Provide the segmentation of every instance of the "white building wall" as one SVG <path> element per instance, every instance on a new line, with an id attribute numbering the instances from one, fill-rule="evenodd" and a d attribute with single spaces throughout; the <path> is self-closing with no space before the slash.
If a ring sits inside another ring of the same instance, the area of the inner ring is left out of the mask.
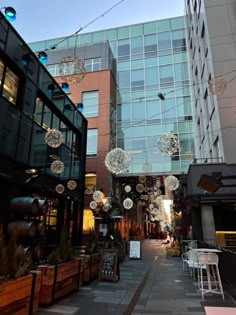
<path id="1" fill-rule="evenodd" d="M 201 162 L 217 162 L 236 163 L 236 66 L 236 2 L 232 0 L 186 0 L 187 23 L 189 31 L 188 41 L 191 48 L 190 53 L 192 56 L 192 75 L 195 86 L 193 90 L 195 101 L 195 124 L 197 132 L 196 137 L 196 157 L 201 158 Z M 219 96 L 210 96 L 207 90 L 209 78 L 214 78 L 222 75 L 227 82 L 227 87 L 223 94 Z"/>

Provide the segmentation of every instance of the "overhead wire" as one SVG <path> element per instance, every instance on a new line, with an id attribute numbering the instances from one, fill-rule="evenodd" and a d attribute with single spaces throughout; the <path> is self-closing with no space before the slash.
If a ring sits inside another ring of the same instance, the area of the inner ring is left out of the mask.
<path id="1" fill-rule="evenodd" d="M 126 0 L 120 0 L 107 10 L 105 11 L 101 14 L 89 22 L 84 26 L 79 28 L 77 31 L 72 34 L 67 36 L 60 40 L 55 44 L 49 48 L 46 48 L 45 51 L 52 49 L 56 49 L 58 45 L 65 41 L 66 40 L 76 35 L 89 26 L 99 19 L 103 17 L 123 2 Z"/>

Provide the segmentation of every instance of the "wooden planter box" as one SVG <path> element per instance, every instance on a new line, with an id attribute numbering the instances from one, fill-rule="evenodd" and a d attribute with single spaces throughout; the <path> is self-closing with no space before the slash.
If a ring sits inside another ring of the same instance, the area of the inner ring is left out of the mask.
<path id="1" fill-rule="evenodd" d="M 41 284 L 41 272 L 36 272 L 34 276 L 32 272 L 31 274 L 21 277 L 15 280 L 10 280 L 1 284 L 0 289 L 0 315 L 29 315 L 38 310 L 38 302 L 39 292 Z"/>
<path id="2" fill-rule="evenodd" d="M 83 262 L 82 274 L 81 281 L 82 279 L 81 284 L 87 283 L 90 281 L 96 279 L 94 278 L 98 278 L 99 273 L 99 269 L 101 257 L 101 254 L 99 253 L 95 253 L 91 255 L 83 255 L 85 254 L 80 255 L 80 258 L 82 258 Z"/>
<path id="3" fill-rule="evenodd" d="M 37 267 L 37 270 L 42 271 L 42 279 L 40 292 L 39 297 L 39 304 L 47 305 L 54 303 L 55 300 L 62 297 L 67 294 L 73 291 L 78 289 L 79 283 L 79 274 L 80 260 L 76 259 L 57 265 L 53 266 L 49 265 L 41 265 Z"/>

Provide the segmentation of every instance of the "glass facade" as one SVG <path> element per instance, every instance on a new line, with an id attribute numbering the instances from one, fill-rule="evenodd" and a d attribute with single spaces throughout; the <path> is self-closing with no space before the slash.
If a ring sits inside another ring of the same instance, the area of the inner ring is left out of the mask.
<path id="1" fill-rule="evenodd" d="M 194 157 L 193 120 L 191 107 L 190 84 L 185 33 L 184 17 L 155 21 L 78 35 L 77 44 L 82 45 L 108 40 L 117 64 L 117 131 L 116 146 L 130 152 L 132 162 L 126 173 L 136 175 L 145 172 L 144 166 L 145 162 L 151 163 L 152 167 L 150 174 L 162 174 L 187 172 L 189 165 Z M 166 132 L 177 134 L 182 149 L 173 156 L 165 156 L 157 149 L 157 141 L 160 135 Z M 51 45 L 56 44 L 60 39 L 30 44 L 33 50 L 46 49 Z M 71 38 L 60 43 L 59 47 L 72 47 L 74 43 Z M 162 101 L 158 96 L 160 92 L 166 98 Z"/>

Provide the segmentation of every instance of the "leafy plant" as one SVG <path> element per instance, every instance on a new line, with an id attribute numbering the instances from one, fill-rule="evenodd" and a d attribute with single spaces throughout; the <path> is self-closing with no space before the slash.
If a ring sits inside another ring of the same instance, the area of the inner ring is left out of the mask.
<path id="1" fill-rule="evenodd" d="M 64 227 L 61 233 L 60 237 L 60 241 L 59 246 L 52 251 L 48 258 L 48 263 L 53 265 L 62 263 L 73 259 L 74 257 L 73 250 L 68 238 L 68 235 L 66 227 Z"/>
<path id="2" fill-rule="evenodd" d="M 3 280 L 11 279 L 16 279 L 24 275 L 28 274 L 32 266 L 32 262 L 31 257 L 24 253 L 24 249 L 20 246 L 18 246 L 15 234 L 13 232 L 7 244 L 6 243 L 4 237 L 2 226 L 0 226 L 0 261 L 3 261 L 0 265 L 0 278 Z"/>

